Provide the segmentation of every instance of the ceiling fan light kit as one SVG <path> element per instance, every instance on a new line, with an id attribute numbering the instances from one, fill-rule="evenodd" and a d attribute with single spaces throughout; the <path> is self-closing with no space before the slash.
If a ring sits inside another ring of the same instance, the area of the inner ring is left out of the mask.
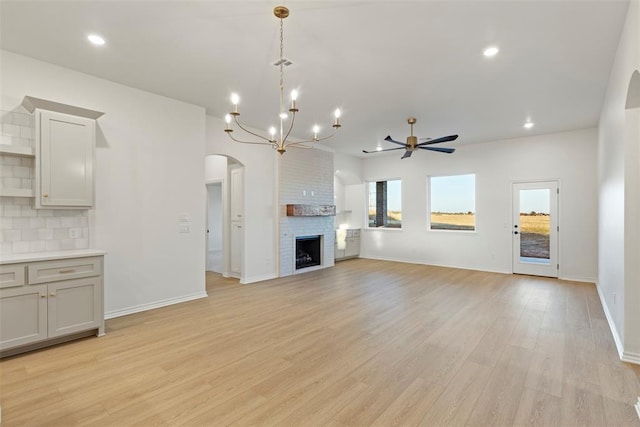
<path id="1" fill-rule="evenodd" d="M 364 152 L 362 153 L 370 154 L 380 152 L 398 150 L 406 150 L 401 159 L 411 157 L 414 151 L 419 149 L 440 152 L 450 154 L 456 151 L 454 148 L 438 147 L 430 147 L 430 145 L 457 140 L 458 135 L 451 135 L 434 139 L 426 138 L 425 142 L 418 143 L 418 138 L 413 135 L 413 125 L 416 123 L 417 119 L 411 116 L 407 121 L 410 126 L 410 136 L 408 136 L 405 143 L 393 140 L 389 135 L 384 140 L 401 146 L 403 147 L 384 149 L 380 149 L 380 147 L 374 151 L 361 150 Z"/>
<path id="2" fill-rule="evenodd" d="M 291 103 L 288 111 L 291 116 L 291 121 L 287 129 L 284 122 L 289 118 L 284 106 L 284 66 L 292 63 L 284 58 L 284 41 L 283 20 L 289 16 L 289 9 L 283 6 L 276 6 L 273 11 L 274 15 L 280 20 L 280 58 L 275 65 L 279 66 L 280 72 L 280 97 L 279 130 L 272 126 L 269 130 L 269 137 L 263 136 L 255 132 L 249 130 L 240 123 L 238 119 L 240 113 L 238 108 L 239 100 L 239 96 L 235 93 L 231 95 L 232 111 L 225 116 L 226 126 L 225 131 L 232 140 L 240 143 L 264 145 L 269 145 L 282 155 L 289 148 L 312 148 L 314 144 L 320 141 L 326 140 L 334 136 L 341 126 L 340 119 L 341 112 L 337 108 L 334 113 L 333 131 L 330 135 L 323 137 L 319 136 L 320 129 L 318 125 L 315 125 L 312 130 L 313 135 L 312 139 L 292 142 L 288 139 L 294 126 L 296 113 L 300 111 L 296 103 L 298 94 L 296 90 L 291 90 Z M 231 134 L 235 131 L 232 127 L 232 121 L 239 129 L 259 139 L 255 141 L 244 141 L 236 138 Z"/>

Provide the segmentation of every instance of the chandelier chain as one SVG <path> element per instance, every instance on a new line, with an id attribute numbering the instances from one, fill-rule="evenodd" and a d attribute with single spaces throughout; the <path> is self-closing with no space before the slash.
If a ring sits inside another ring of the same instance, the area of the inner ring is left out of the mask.
<path id="1" fill-rule="evenodd" d="M 283 76 L 283 64 L 284 60 L 283 49 L 283 20 L 281 17 L 280 22 L 280 87 L 284 89 Z"/>

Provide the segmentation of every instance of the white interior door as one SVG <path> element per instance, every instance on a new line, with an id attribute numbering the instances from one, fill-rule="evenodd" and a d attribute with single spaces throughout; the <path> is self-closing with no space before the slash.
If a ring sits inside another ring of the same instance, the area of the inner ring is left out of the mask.
<path id="1" fill-rule="evenodd" d="M 559 270 L 558 251 L 558 202 L 559 194 L 557 181 L 513 183 L 513 223 L 512 227 L 513 247 L 513 273 L 553 277 L 558 277 Z"/>
<path id="2" fill-rule="evenodd" d="M 244 203 L 243 168 L 235 168 L 230 170 L 230 216 L 231 220 L 230 241 L 230 273 L 240 276 L 241 272 L 243 245 L 244 209 Z"/>
<path id="3" fill-rule="evenodd" d="M 208 183 L 207 187 L 207 270 L 219 273 L 223 273 L 223 205 L 222 182 Z"/>

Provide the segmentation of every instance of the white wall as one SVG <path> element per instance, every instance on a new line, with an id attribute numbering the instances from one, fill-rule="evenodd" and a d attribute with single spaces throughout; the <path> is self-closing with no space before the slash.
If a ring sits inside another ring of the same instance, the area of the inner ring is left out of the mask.
<path id="1" fill-rule="evenodd" d="M 245 187 L 244 202 L 245 217 L 244 228 L 244 249 L 242 283 L 249 283 L 277 277 L 277 226 L 278 222 L 277 199 L 277 154 L 272 148 L 265 146 L 235 143 L 228 138 L 224 131 L 226 125 L 223 120 L 207 115 L 206 122 L 207 134 L 206 153 L 231 156 L 245 166 L 244 183 Z"/>
<path id="2" fill-rule="evenodd" d="M 560 274 L 562 278 L 595 282 L 597 275 L 597 190 L 595 173 L 597 133 L 595 129 L 575 131 L 470 145 L 459 145 L 455 155 L 425 152 L 415 153 L 412 158 L 401 160 L 400 154 L 373 156 L 364 160 L 363 178 L 367 180 L 402 178 L 403 230 L 372 229 L 363 231 L 361 256 L 367 257 L 509 273 L 512 269 L 511 200 L 511 185 L 513 181 L 559 179 L 561 188 L 560 207 Z M 427 175 L 476 173 L 476 233 L 433 231 L 427 229 Z M 350 186 L 360 194 L 351 194 L 346 198 L 359 206 L 360 221 L 365 224 L 365 193 L 364 184 Z"/>
<path id="3" fill-rule="evenodd" d="M 640 3 L 636 0 L 630 2 L 625 23 L 614 61 L 600 118 L 598 142 L 599 242 L 599 266 L 598 289 L 618 346 L 623 359 L 640 363 L 640 277 L 636 267 L 640 259 L 640 254 L 629 221 L 637 221 L 638 215 L 637 196 L 633 199 L 624 193 L 640 188 L 637 171 L 640 167 L 640 162 L 637 157 L 639 140 L 631 135 L 638 132 L 629 132 L 627 120 L 633 117 L 633 113 L 626 112 L 625 107 L 629 85 L 633 72 L 640 69 Z"/>
<path id="4" fill-rule="evenodd" d="M 205 112 L 202 108 L 128 87 L 5 51 L 0 51 L 1 66 L 2 110 L 12 110 L 19 106 L 24 96 L 28 95 L 105 112 L 98 122 L 96 158 L 96 207 L 89 211 L 90 246 L 108 251 L 105 261 L 105 314 L 110 317 L 190 299 L 205 296 L 205 191 L 204 184 Z M 178 234 L 178 221 L 181 214 L 189 215 L 192 233 Z"/>
<path id="5" fill-rule="evenodd" d="M 363 159 L 338 153 L 334 153 L 334 162 L 335 174 L 334 181 L 336 200 L 336 210 L 343 212 L 336 216 L 336 228 L 342 226 L 348 228 L 363 228 L 364 206 L 361 202 L 362 196 L 364 190 L 363 177 Z"/>
<path id="6" fill-rule="evenodd" d="M 224 156 L 216 155 L 207 155 L 205 158 L 205 182 L 210 182 L 223 181 L 226 179 L 227 171 L 228 158 Z"/>

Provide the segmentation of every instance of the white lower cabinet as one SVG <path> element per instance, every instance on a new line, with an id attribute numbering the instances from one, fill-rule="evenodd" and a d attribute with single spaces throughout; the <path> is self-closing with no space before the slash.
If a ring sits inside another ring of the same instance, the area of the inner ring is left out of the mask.
<path id="1" fill-rule="evenodd" d="M 345 259 L 358 257 L 360 253 L 360 229 L 349 229 L 347 230 L 342 230 L 344 239 L 344 241 L 341 245 L 338 241 L 338 236 L 336 232 L 335 260 Z"/>
<path id="2" fill-rule="evenodd" d="M 0 274 L 26 278 L 22 280 L 8 280 L 0 283 L 0 351 L 18 348 L 39 343 L 46 345 L 48 340 L 95 329 L 98 335 L 104 334 L 102 256 L 94 257 L 4 265 L 0 265 Z M 43 276 L 34 273 L 46 271 L 47 283 L 40 283 Z"/>
<path id="3" fill-rule="evenodd" d="M 47 285 L 36 285 L 16 288 L 0 289 L 0 349 L 7 349 L 44 340 L 48 337 L 47 330 Z"/>
<path id="4" fill-rule="evenodd" d="M 91 278 L 63 281 L 47 285 L 48 297 L 47 313 L 49 337 L 56 337 L 90 329 L 100 328 L 102 319 L 100 317 L 102 313 L 100 305 L 102 299 L 98 296 L 101 292 L 102 280 L 99 276 Z"/>

